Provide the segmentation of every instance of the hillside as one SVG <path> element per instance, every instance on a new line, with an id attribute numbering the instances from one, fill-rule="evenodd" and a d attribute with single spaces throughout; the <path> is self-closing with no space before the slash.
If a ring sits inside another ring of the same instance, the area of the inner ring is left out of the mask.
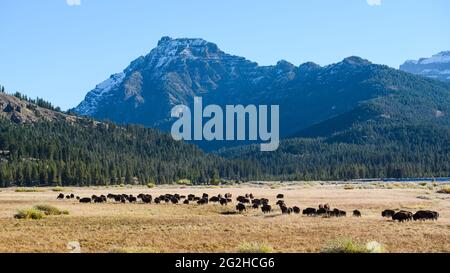
<path id="1" fill-rule="evenodd" d="M 171 183 L 183 179 L 189 179 L 194 183 L 207 183 L 220 176 L 237 177 L 241 166 L 246 166 L 238 162 L 226 161 L 214 155 L 206 155 L 197 147 L 180 142 L 176 142 L 167 134 L 137 126 L 120 127 L 111 123 L 99 122 L 86 118 L 82 118 L 43 108 L 24 100 L 2 93 L 0 97 L 0 104 L 3 108 L 0 119 L 0 187 L 15 186 L 31 186 L 54 185 L 72 186 L 133 184 L 162 183 Z"/>

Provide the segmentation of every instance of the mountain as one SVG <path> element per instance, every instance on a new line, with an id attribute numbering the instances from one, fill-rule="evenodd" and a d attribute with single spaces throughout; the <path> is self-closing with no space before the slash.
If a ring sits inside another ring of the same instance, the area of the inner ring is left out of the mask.
<path id="1" fill-rule="evenodd" d="M 323 67 L 311 62 L 296 66 L 283 60 L 272 66 L 261 66 L 244 58 L 227 54 L 219 49 L 216 44 L 200 39 L 174 39 L 165 36 L 150 53 L 135 60 L 122 72 L 113 76 L 96 87 L 74 111 L 79 114 L 113 121 L 123 124 L 133 123 L 168 131 L 173 121 L 170 117 L 170 111 L 173 106 L 180 104 L 192 106 L 194 96 L 203 96 L 203 104 L 217 104 L 222 106 L 232 104 L 280 105 L 280 134 L 282 138 L 303 135 L 317 135 L 310 129 L 328 121 L 336 125 L 333 119 L 341 121 L 335 131 L 344 129 L 352 124 L 354 119 L 374 119 L 403 118 L 407 115 L 433 121 L 439 116 L 448 117 L 447 103 L 439 99 L 446 98 L 450 89 L 449 85 L 416 76 L 381 65 L 377 65 L 356 56 L 346 58 L 341 62 Z M 219 148 L 225 143 L 212 143 L 199 142 L 200 146 L 207 149 Z M 419 105 L 406 104 L 401 101 L 409 96 L 424 103 Z M 416 107 L 421 109 L 422 116 L 415 116 Z M 374 101 L 369 108 L 364 108 L 367 101 Z M 388 105 L 389 111 L 379 108 Z M 232 143 L 235 145 L 248 143 Z"/>
<path id="2" fill-rule="evenodd" d="M 422 58 L 418 60 L 410 60 L 406 62 L 400 66 L 400 70 L 420 75 L 439 80 L 443 81 L 450 82 L 450 51 L 445 51 L 437 54 L 429 58 Z"/>

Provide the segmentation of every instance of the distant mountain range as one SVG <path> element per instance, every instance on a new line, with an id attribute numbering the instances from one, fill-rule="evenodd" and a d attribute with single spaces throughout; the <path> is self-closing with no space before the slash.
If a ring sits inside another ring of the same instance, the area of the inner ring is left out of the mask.
<path id="1" fill-rule="evenodd" d="M 133 123 L 168 131 L 173 121 L 170 117 L 170 111 L 172 107 L 179 104 L 192 105 L 194 96 L 202 96 L 205 104 L 257 104 L 280 105 L 280 132 L 282 138 L 306 136 L 311 137 L 327 135 L 348 129 L 357 123 L 372 122 L 416 122 L 441 123 L 449 119 L 450 85 L 437 81 L 414 75 L 382 65 L 377 65 L 359 57 L 349 57 L 338 63 L 322 67 L 314 63 L 307 63 L 297 66 L 283 60 L 272 66 L 261 66 L 242 57 L 230 55 L 220 50 L 216 44 L 200 39 L 173 39 L 165 36 L 150 53 L 135 60 L 122 72 L 113 76 L 88 93 L 85 100 L 72 110 L 81 115 L 85 115 L 100 119 L 107 119 L 122 124 Z M 223 147 L 225 143 L 212 143 L 199 142 L 200 147 L 212 149 Z M 445 60 L 446 55 L 442 54 L 441 62 Z M 236 145 L 244 143 L 232 143 Z"/>
<path id="2" fill-rule="evenodd" d="M 446 51 L 436 54 L 429 58 L 422 58 L 418 60 L 410 60 L 406 62 L 400 66 L 400 70 L 401 70 L 415 74 L 420 75 L 439 80 L 450 82 L 450 51 Z"/>

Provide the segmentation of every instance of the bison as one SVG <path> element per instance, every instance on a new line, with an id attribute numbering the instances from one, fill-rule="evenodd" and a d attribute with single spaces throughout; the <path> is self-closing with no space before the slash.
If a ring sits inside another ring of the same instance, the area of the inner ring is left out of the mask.
<path id="1" fill-rule="evenodd" d="M 413 218 L 413 214 L 411 212 L 405 211 L 399 211 L 392 216 L 392 220 L 402 222 L 407 221 L 411 221 Z"/>
<path id="2" fill-rule="evenodd" d="M 228 200 L 224 198 L 222 198 L 220 199 L 220 203 L 222 206 L 226 206 L 228 204 Z"/>
<path id="3" fill-rule="evenodd" d="M 272 209 L 270 205 L 266 204 L 264 204 L 261 208 L 262 212 L 265 213 L 270 213 Z"/>
<path id="4" fill-rule="evenodd" d="M 57 199 L 61 200 L 65 198 L 64 194 L 60 193 L 57 198 Z"/>
<path id="5" fill-rule="evenodd" d="M 427 211 L 420 211 L 416 212 L 413 216 L 414 221 L 418 221 L 433 220 L 438 220 L 439 215 L 437 212 L 433 211 L 425 210 Z"/>
<path id="6" fill-rule="evenodd" d="M 319 208 L 316 212 L 316 214 L 320 216 L 327 215 L 329 214 L 329 211 L 322 207 L 323 208 Z"/>
<path id="7" fill-rule="evenodd" d="M 284 195 L 282 194 L 278 194 L 276 198 L 279 199 L 283 199 L 284 197 Z"/>
<path id="8" fill-rule="evenodd" d="M 390 218 L 396 213 L 394 212 L 396 211 L 392 210 L 386 209 L 388 210 L 384 210 L 382 213 L 382 217 L 389 218 Z"/>
<path id="9" fill-rule="evenodd" d="M 246 208 L 244 204 L 242 203 L 240 203 L 236 205 L 236 210 L 237 210 L 241 213 L 246 210 Z"/>
<path id="10" fill-rule="evenodd" d="M 90 198 L 82 198 L 78 201 L 81 203 L 91 203 L 92 201 L 92 199 Z"/>
<path id="11" fill-rule="evenodd" d="M 317 211 L 315 208 L 307 208 L 305 209 L 304 209 L 302 213 L 304 214 L 302 215 L 312 216 L 316 215 Z"/>
<path id="12" fill-rule="evenodd" d="M 296 214 L 300 214 L 301 211 L 299 207 L 295 206 L 293 208 L 293 212 Z"/>
<path id="13" fill-rule="evenodd" d="M 354 210 L 353 212 L 353 216 L 356 217 L 361 217 L 361 212 L 358 210 Z"/>

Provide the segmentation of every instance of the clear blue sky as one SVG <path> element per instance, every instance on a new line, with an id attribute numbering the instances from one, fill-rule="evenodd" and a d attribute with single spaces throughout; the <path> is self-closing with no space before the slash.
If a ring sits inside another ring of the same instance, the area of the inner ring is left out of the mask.
<path id="1" fill-rule="evenodd" d="M 397 67 L 407 59 L 429 56 L 443 50 L 450 50 L 450 0 L 371 0 L 224 0 L 220 1 L 200 0 L 67 0 L 0 0 L 0 83 L 6 86 L 8 91 L 20 91 L 33 97 L 40 96 L 65 109 L 75 106 L 82 100 L 87 92 L 114 73 L 122 71 L 133 59 L 148 52 L 154 47 L 161 36 L 184 37 L 199 37 L 217 43 L 221 49 L 229 53 L 246 57 L 263 65 L 274 64 L 282 58 L 298 65 L 308 60 L 324 65 L 337 62 L 350 55 L 357 55 L 375 62 Z"/>

